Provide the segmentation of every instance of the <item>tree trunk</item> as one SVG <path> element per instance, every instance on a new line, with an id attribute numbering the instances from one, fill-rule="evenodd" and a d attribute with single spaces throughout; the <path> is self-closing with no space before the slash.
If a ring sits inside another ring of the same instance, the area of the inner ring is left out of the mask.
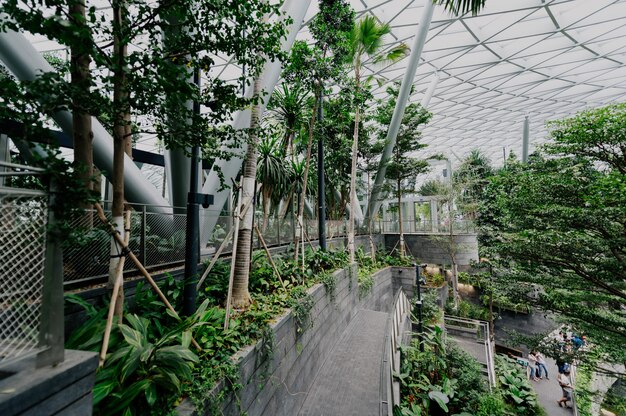
<path id="1" fill-rule="evenodd" d="M 320 91 L 318 86 L 318 91 L 316 91 L 314 104 L 309 124 L 309 131 L 305 163 L 305 167 L 303 179 L 301 197 L 299 201 L 298 212 L 300 234 L 300 236 L 296 236 L 295 247 L 295 259 L 297 263 L 300 238 L 304 232 L 304 219 L 303 217 L 306 193 L 311 154 L 312 142 L 314 133 L 315 121 L 317 117 L 317 106 L 319 105 L 320 95 Z"/>
<path id="2" fill-rule="evenodd" d="M 357 201 L 356 194 L 356 173 L 358 150 L 359 122 L 359 104 L 357 103 L 355 114 L 355 124 L 353 140 L 352 152 L 351 171 L 349 197 L 350 205 L 350 212 L 348 226 L 348 246 L 350 263 L 355 262 L 355 218 L 356 208 L 355 206 Z M 359 68 L 357 64 L 355 67 L 356 89 L 356 95 L 358 96 L 360 88 Z"/>
<path id="3" fill-rule="evenodd" d="M 271 192 L 266 189 L 265 185 L 264 183 L 262 187 L 263 205 L 263 222 L 261 231 L 264 233 L 266 231 L 269 221 L 269 217 L 271 197 Z"/>
<path id="4" fill-rule="evenodd" d="M 114 49 L 113 123 L 114 151 L 112 181 L 113 192 L 112 211 L 112 222 L 123 239 L 125 233 L 123 220 L 124 206 L 124 154 L 129 147 L 130 136 L 128 133 L 130 129 L 129 123 L 130 115 L 126 69 L 127 46 L 124 42 L 122 33 L 126 24 L 126 5 L 121 1 L 115 1 L 113 5 Z M 117 265 L 120 260 L 121 248 L 113 238 L 111 244 L 111 257 L 109 267 L 109 278 L 107 286 L 110 291 L 113 287 L 115 282 Z M 115 303 L 115 314 L 120 320 L 123 313 L 124 292 L 123 294 L 123 283 L 118 293 L 117 299 L 112 299 Z"/>
<path id="5" fill-rule="evenodd" d="M 400 256 L 405 256 L 405 247 L 403 229 L 403 223 L 401 199 L 401 181 L 399 177 L 397 180 L 397 194 L 398 208 L 399 230 L 399 246 Z"/>
<path id="6" fill-rule="evenodd" d="M 81 168 L 80 177 L 84 187 L 89 190 L 93 189 L 92 177 L 93 173 L 93 136 L 91 120 L 91 116 L 83 107 L 83 103 L 88 94 L 91 82 L 90 65 L 90 55 L 79 47 L 72 47 L 71 52 L 71 84 L 76 90 L 81 92 L 78 96 L 74 95 L 72 102 L 73 125 L 74 165 Z M 87 28 L 85 6 L 84 2 L 70 2 L 70 18 L 73 24 L 83 28 Z M 93 217 L 91 212 L 86 212 L 80 224 L 90 229 L 93 225 Z M 91 208 L 89 203 L 85 203 L 80 207 L 87 210 Z"/>
<path id="7" fill-rule="evenodd" d="M 249 208 L 241 222 L 238 236 L 237 251 L 235 254 L 235 265 L 232 296 L 232 304 L 234 308 L 239 309 L 245 308 L 250 304 L 251 300 L 248 289 L 249 285 L 249 268 L 251 260 L 251 246 L 253 226 L 253 210 Z M 251 112 L 250 137 L 243 171 L 242 184 L 242 198 L 238 203 L 242 206 L 254 196 L 254 192 L 257 164 L 258 128 L 260 124 L 261 101 L 253 106 Z M 258 76 L 254 82 L 254 97 L 259 97 L 261 92 L 261 81 Z"/>

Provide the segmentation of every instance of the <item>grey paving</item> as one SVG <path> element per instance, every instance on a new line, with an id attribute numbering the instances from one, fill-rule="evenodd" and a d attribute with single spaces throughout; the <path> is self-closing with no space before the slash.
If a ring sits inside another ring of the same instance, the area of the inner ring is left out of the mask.
<path id="1" fill-rule="evenodd" d="M 467 337 L 455 336 L 448 334 L 447 338 L 455 342 L 462 350 L 466 352 L 474 358 L 479 362 L 483 364 L 487 363 L 486 356 L 485 345 Z"/>
<path id="2" fill-rule="evenodd" d="M 386 326 L 388 314 L 367 310 L 361 310 L 355 316 L 318 373 L 299 414 L 303 416 L 356 416 L 379 415 L 380 411 L 381 379 L 381 373 Z"/>
<path id="3" fill-rule="evenodd" d="M 554 361 L 550 358 L 546 357 L 546 365 L 548 372 L 549 380 L 545 379 L 545 374 L 542 380 L 536 382 L 530 381 L 536 391 L 539 402 L 546 412 L 548 416 L 570 416 L 574 414 L 572 409 L 563 408 L 558 406 L 557 402 L 562 396 L 562 390 L 557 381 L 556 380 L 558 373 L 557 367 Z"/>

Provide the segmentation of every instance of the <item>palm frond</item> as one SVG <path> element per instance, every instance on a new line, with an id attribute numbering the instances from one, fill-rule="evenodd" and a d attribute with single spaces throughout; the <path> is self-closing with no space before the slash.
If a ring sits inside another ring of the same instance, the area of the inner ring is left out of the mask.
<path id="1" fill-rule="evenodd" d="M 473 15 L 477 15 L 480 10 L 484 7 L 486 0 L 433 0 L 433 3 L 444 6 L 444 9 L 458 16 L 469 12 Z"/>

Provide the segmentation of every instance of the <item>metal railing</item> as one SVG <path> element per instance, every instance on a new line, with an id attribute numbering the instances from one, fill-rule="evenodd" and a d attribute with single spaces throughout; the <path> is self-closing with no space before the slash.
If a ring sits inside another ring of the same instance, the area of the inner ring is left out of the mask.
<path id="1" fill-rule="evenodd" d="M 439 223 L 428 220 L 421 221 L 403 221 L 403 233 L 422 233 L 445 234 L 450 233 L 449 224 L 443 222 Z M 452 232 L 455 234 L 472 234 L 476 233 L 476 227 L 474 222 L 470 220 L 455 220 L 452 225 Z M 384 233 L 399 233 L 399 221 L 395 220 L 386 220 L 384 221 L 379 221 L 379 226 Z"/>
<path id="2" fill-rule="evenodd" d="M 475 333 L 475 340 L 476 342 L 484 345 L 485 355 L 485 362 L 490 390 L 496 386 L 496 379 L 494 353 L 495 353 L 494 344 L 490 330 L 489 322 L 485 321 L 455 317 L 447 315 L 444 315 L 444 323 L 447 332 L 453 329 Z"/>
<path id="3" fill-rule="evenodd" d="M 148 270 L 160 269 L 181 266 L 185 258 L 186 220 L 186 207 L 162 207 L 131 204 L 131 220 L 129 248 Z M 78 288 L 107 281 L 111 244 L 107 228 L 97 217 L 94 211 L 86 210 L 73 217 L 70 225 L 74 233 L 63 242 L 64 258 L 64 280 L 67 288 Z M 294 216 L 287 214 L 283 219 L 272 216 L 266 218 L 257 211 L 253 219 L 260 230 L 267 247 L 280 246 L 294 242 L 300 226 Z M 208 244 L 200 248 L 200 255 L 205 256 L 212 256 L 218 249 L 234 225 L 231 213 L 208 209 L 202 211 L 201 217 L 216 216 L 215 226 L 210 234 Z M 397 222 L 389 221 L 374 221 L 369 228 L 357 225 L 356 235 L 377 234 L 396 231 Z M 326 235 L 328 239 L 347 237 L 348 222 L 346 219 L 335 220 L 327 219 L 326 224 Z M 305 218 L 303 224 L 306 240 L 314 241 L 319 238 L 317 218 Z M 134 262 L 125 262 L 124 272 L 131 273 L 137 271 Z M 262 245 L 256 233 L 253 233 L 253 248 L 260 249 Z M 232 240 L 222 248 L 222 254 L 227 255 L 231 252 Z M 110 220 L 111 214 L 107 207 L 109 203 L 103 202 L 105 214 Z M 421 232 L 421 229 L 414 228 L 409 232 Z M 200 224 L 207 223 L 201 219 Z M 469 226 L 464 224 L 465 230 Z M 424 226 L 425 233 L 428 227 Z"/>
<path id="4" fill-rule="evenodd" d="M 407 319 L 410 319 L 411 306 L 409 300 L 401 288 L 395 296 L 391 323 L 391 333 L 388 340 L 388 367 L 390 384 L 391 386 L 388 404 L 388 414 L 393 414 L 393 409 L 395 405 L 400 405 L 401 401 L 400 390 L 400 382 L 394 377 L 394 373 L 399 373 L 401 369 L 401 358 L 400 347 L 404 333 L 404 327 Z"/>
<path id="5" fill-rule="evenodd" d="M 55 229 L 54 201 L 57 195 L 40 190 L 14 188 L 1 186 L 0 192 L 0 369 L 16 361 L 37 353 L 37 365 L 55 364 L 63 361 L 63 295 L 60 251 L 57 243 L 58 239 Z M 42 169 L 0 162 L 1 178 L 44 174 Z M 51 179 L 51 191 L 54 191 L 54 179 Z"/>

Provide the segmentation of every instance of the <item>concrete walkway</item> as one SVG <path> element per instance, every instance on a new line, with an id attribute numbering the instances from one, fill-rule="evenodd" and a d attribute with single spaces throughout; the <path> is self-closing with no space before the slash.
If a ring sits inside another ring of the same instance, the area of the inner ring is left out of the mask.
<path id="1" fill-rule="evenodd" d="M 447 338 L 457 344 L 458 347 L 467 353 L 474 358 L 480 363 L 484 365 L 487 363 L 485 345 L 482 343 L 480 343 L 473 339 L 468 337 L 458 336 L 448 334 Z"/>
<path id="2" fill-rule="evenodd" d="M 559 407 L 557 402 L 562 396 L 562 390 L 557 381 L 558 370 L 554 360 L 550 358 L 546 357 L 546 365 L 550 379 L 548 381 L 543 374 L 543 380 L 535 382 L 531 380 L 531 385 L 533 386 L 538 397 L 539 402 L 546 412 L 548 416 L 570 416 L 574 414 L 572 409 Z M 571 401 L 567 403 L 571 405 Z"/>
<path id="3" fill-rule="evenodd" d="M 303 416 L 333 416 L 337 415 L 348 416 L 352 415 L 359 416 L 379 415 L 381 403 L 381 370 L 383 363 L 383 353 L 387 319 L 389 315 L 385 313 L 366 310 L 361 310 L 353 319 L 318 373 L 299 414 Z"/>
<path id="4" fill-rule="evenodd" d="M 562 392 L 561 388 L 556 380 L 558 373 L 557 367 L 553 359 L 546 357 L 546 366 L 550 380 L 545 379 L 545 374 L 543 379 L 536 382 L 532 381 L 530 382 L 537 394 L 539 403 L 544 409 L 548 416 L 570 416 L 574 414 L 572 409 L 559 407 L 557 402 L 562 396 Z M 479 361 L 480 363 L 485 364 L 486 360 L 484 345 L 477 342 L 467 337 L 455 336 L 448 335 L 448 338 L 452 340 L 463 350 Z"/>

